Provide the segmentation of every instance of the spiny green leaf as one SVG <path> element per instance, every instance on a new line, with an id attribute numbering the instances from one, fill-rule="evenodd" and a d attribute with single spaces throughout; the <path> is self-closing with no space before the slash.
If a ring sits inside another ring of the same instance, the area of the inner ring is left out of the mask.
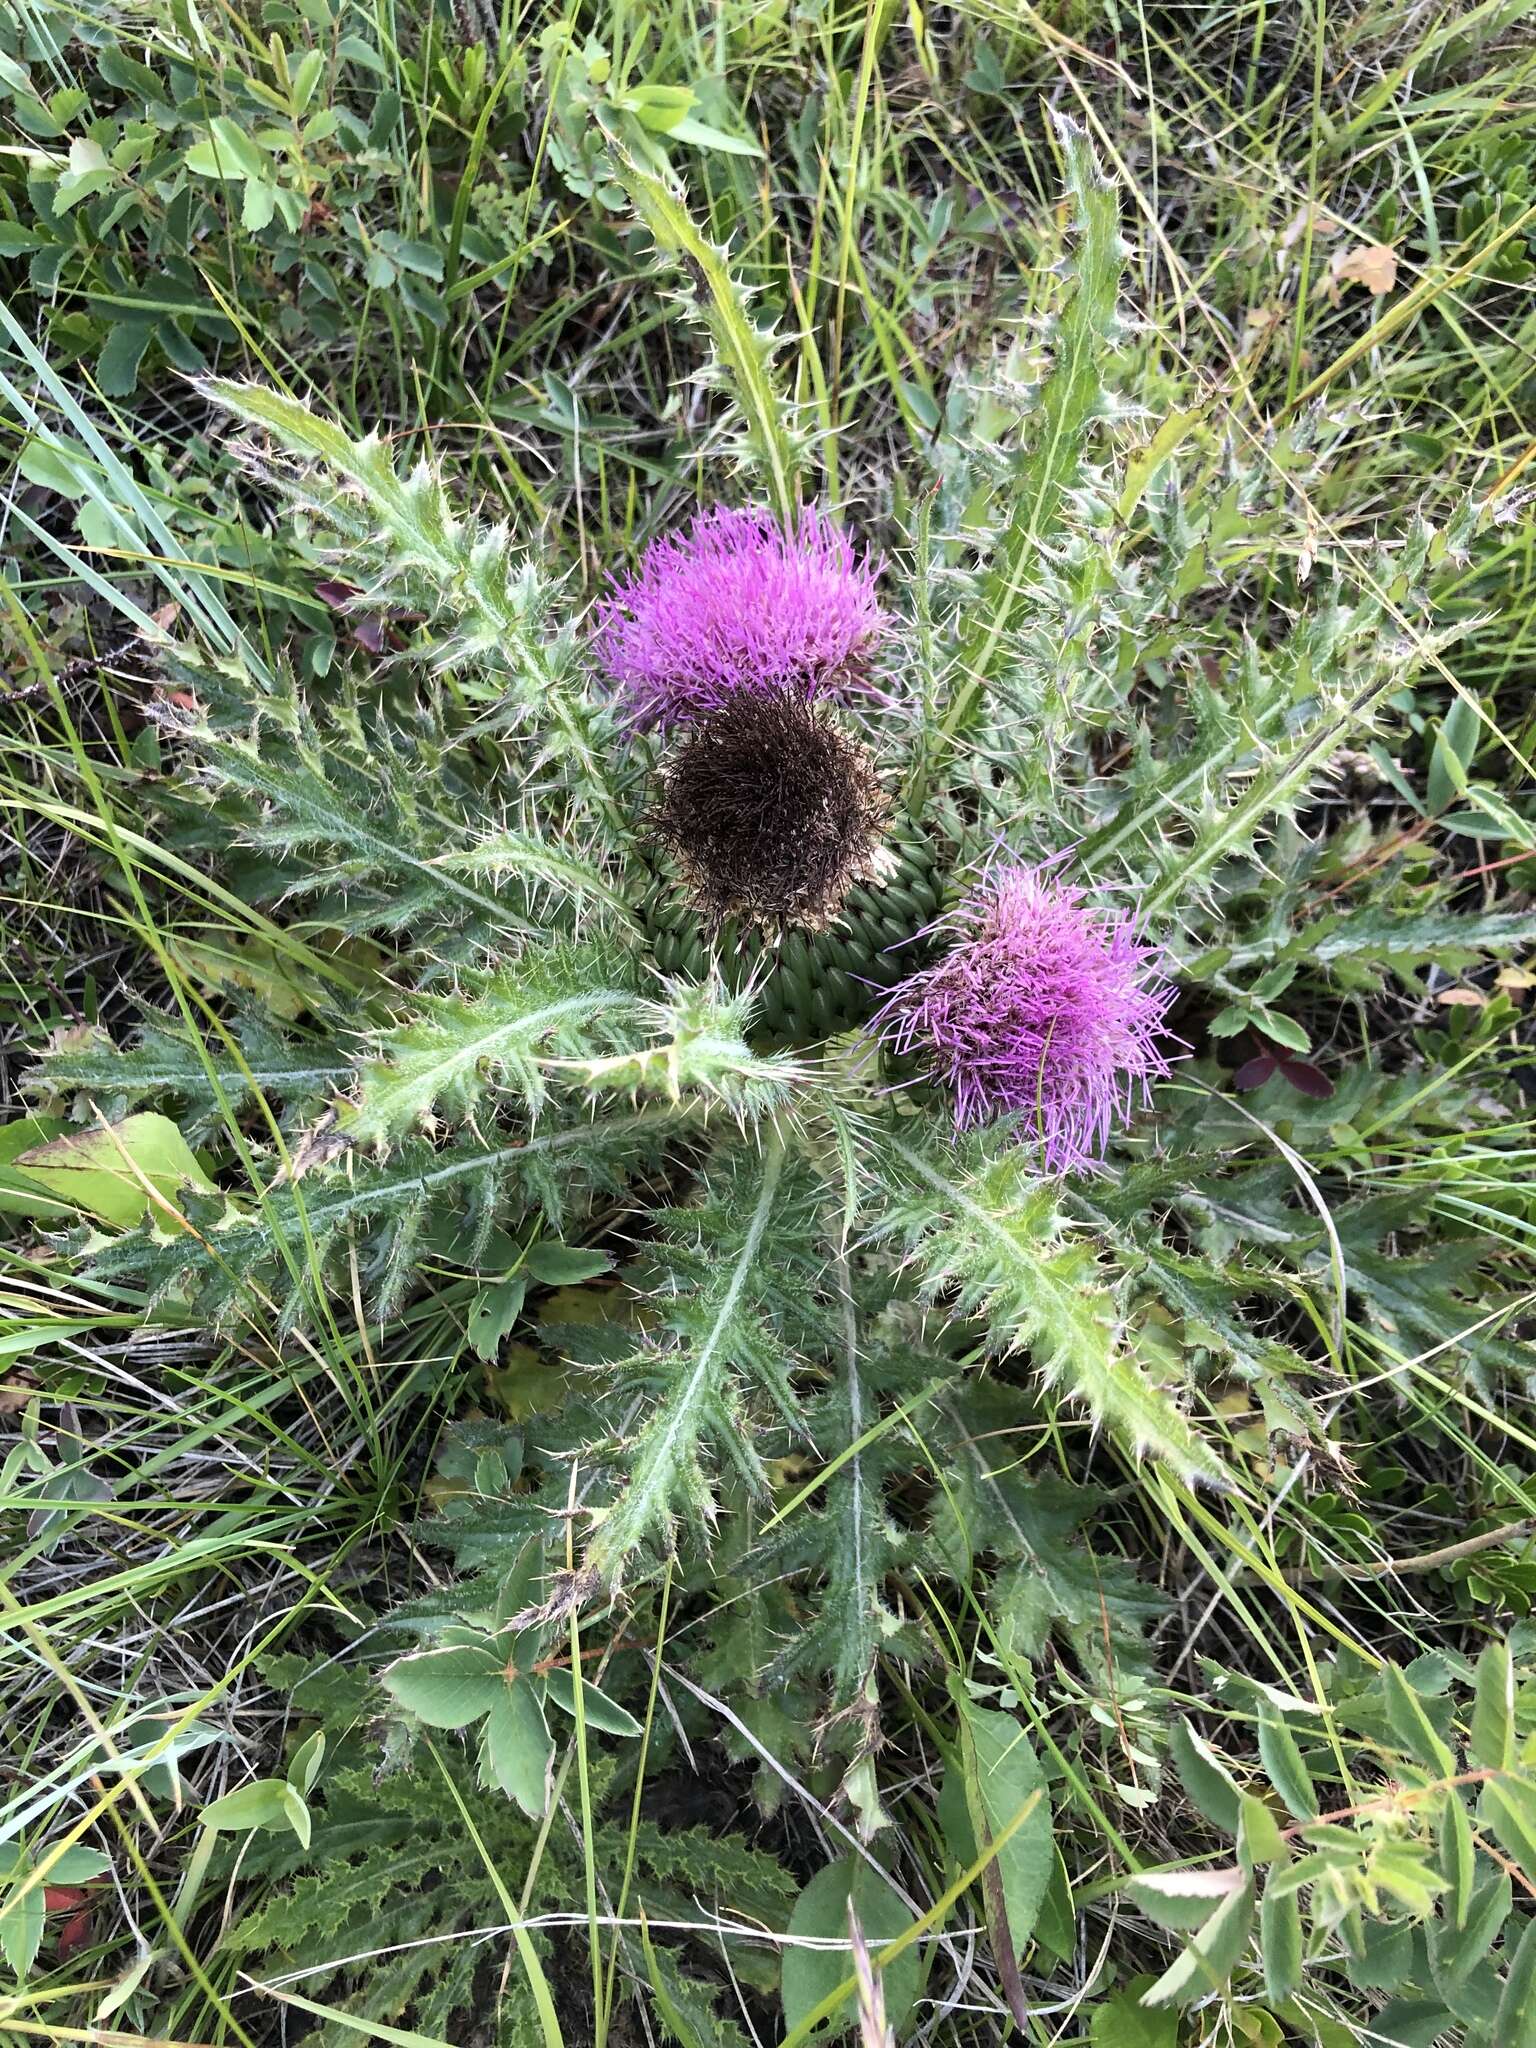
<path id="1" fill-rule="evenodd" d="M 422 1140 L 406 1140 L 383 1163 L 360 1163 L 342 1142 L 343 1171 L 316 1169 L 269 1192 L 258 1207 L 205 1198 L 210 1210 L 193 1231 L 161 1232 L 151 1224 L 115 1240 L 92 1258 L 92 1270 L 102 1282 L 125 1281 L 159 1296 L 180 1292 L 218 1321 L 241 1309 L 265 1311 L 275 1290 L 280 1319 L 286 1323 L 314 1310 L 313 1284 L 349 1246 L 368 1245 L 364 1267 L 376 1301 L 396 1301 L 415 1276 L 414 1253 L 429 1221 L 440 1218 L 459 1257 L 478 1258 L 504 1206 L 540 1213 L 556 1232 L 600 1190 L 616 1195 L 626 1173 L 655 1158 L 668 1138 L 688 1127 L 688 1112 L 662 1103 L 607 1118 L 549 1125 L 518 1140 L 499 1145 L 463 1140 L 437 1151 Z"/>
<path id="2" fill-rule="evenodd" d="M 531 832 L 503 829 L 465 848 L 444 853 L 438 864 L 453 872 L 479 878 L 499 879 L 507 875 L 546 883 L 565 895 L 590 898 L 627 920 L 630 911 L 621 893 L 606 879 L 598 866 Z"/>
<path id="3" fill-rule="evenodd" d="M 357 1112 L 349 1127 L 360 1141 L 387 1141 L 430 1125 L 439 1112 L 457 1122 L 470 1121 L 483 1096 L 495 1089 L 506 1094 L 524 1115 L 535 1116 L 546 1098 L 545 1062 L 606 1052 L 623 1039 L 623 1025 L 634 1021 L 640 1005 L 610 947 L 598 944 L 556 945 L 533 951 L 474 994 L 419 999 L 416 1017 L 375 1039 L 375 1052 L 359 1069 Z"/>
<path id="4" fill-rule="evenodd" d="M 680 191 L 670 179 L 642 166 L 633 155 L 615 144 L 612 154 L 615 174 L 662 254 L 688 277 L 688 303 L 706 325 L 718 356 L 723 386 L 742 412 L 748 457 L 765 479 L 774 508 L 786 523 L 795 515 L 803 453 L 774 363 L 774 342 L 750 316 L 746 292 L 732 271 L 727 253 L 708 240 L 697 228 Z"/>
<path id="5" fill-rule="evenodd" d="M 1080 475 L 1091 430 L 1108 409 L 1104 365 L 1123 328 L 1116 304 L 1128 250 L 1118 230 L 1119 192 L 1103 175 L 1084 130 L 1058 114 L 1055 125 L 1063 147 L 1077 246 L 1067 297 L 1054 325 L 1052 367 L 1041 391 L 1030 448 L 1009 489 L 1006 525 L 998 544 L 982 601 L 973 606 L 956 667 L 965 679 L 943 719 L 946 734 L 963 729 L 977 686 L 991 679 L 994 659 L 1030 589 L 1040 554 L 1048 548 L 1061 523 L 1067 496 Z"/>
<path id="6" fill-rule="evenodd" d="M 164 1017 L 147 1017 L 131 1046 L 116 1048 L 103 1031 L 60 1033 L 25 1079 L 29 1094 L 57 1096 L 75 1091 L 107 1108 L 119 1100 L 131 1106 L 172 1097 L 179 1108 L 178 1122 L 194 1143 L 258 1098 L 288 1105 L 312 1103 L 344 1088 L 352 1067 L 341 1051 L 329 1043 L 304 1044 L 285 1037 L 266 1017 L 247 1011 L 233 1022 L 234 1051 L 210 1032 L 208 1044 L 196 1044 L 182 1026 Z"/>
<path id="7" fill-rule="evenodd" d="M 373 433 L 359 441 L 301 402 L 257 384 L 206 378 L 198 387 L 208 399 L 271 437 L 287 459 L 274 465 L 262 449 L 246 449 L 247 461 L 340 541 L 339 560 L 349 577 L 365 579 L 361 603 L 398 604 L 423 611 L 438 631 L 437 665 L 491 670 L 495 677 L 496 722 L 537 722 L 565 766 L 572 791 L 580 791 L 609 820 L 619 815 L 602 738 L 612 717 L 584 697 L 573 633 L 550 629 L 551 589 L 502 526 L 481 527 L 459 515 L 434 466 L 424 461 L 402 476 L 386 443 Z"/>
<path id="8" fill-rule="evenodd" d="M 1004 1351 L 1028 1348 L 1047 1385 L 1084 1404 L 1095 1421 L 1114 1431 L 1136 1455 L 1155 1455 L 1186 1480 L 1222 1487 L 1228 1483 L 1224 1468 L 1169 1397 L 1153 1383 L 1127 1349 L 1116 1304 L 1089 1245 L 1063 1235 L 1054 1189 L 1035 1178 L 1026 1154 L 1002 1144 L 989 1151 L 981 1139 L 953 1148 L 921 1148 L 890 1131 L 882 1148 L 892 1170 L 886 1213 L 877 1228 L 906 1241 L 929 1295 L 954 1292 L 962 1313 L 982 1316 L 994 1344 Z"/>
<path id="9" fill-rule="evenodd" d="M 669 1542 L 679 1515 L 704 1528 L 713 1519 L 713 1492 L 701 1458 L 706 1443 L 728 1456 L 747 1489 L 760 1493 L 767 1485 L 752 1431 L 744 1428 L 738 1387 L 764 1392 L 780 1419 L 798 1419 L 799 1405 L 790 1383 L 793 1333 L 811 1311 L 817 1250 L 803 1174 L 786 1170 L 785 1144 L 775 1135 L 765 1143 L 761 1159 L 722 1156 L 713 1161 L 705 1206 L 677 1215 L 680 1226 L 692 1221 L 696 1248 L 680 1234 L 660 1250 L 674 1288 L 685 1274 L 694 1284 L 654 1299 L 673 1340 L 656 1339 L 627 1363 L 626 1377 L 648 1383 L 655 1392 L 637 1436 L 625 1449 L 623 1490 L 598 1519 L 588 1563 L 605 1578 L 616 1579 L 645 1545 Z"/>

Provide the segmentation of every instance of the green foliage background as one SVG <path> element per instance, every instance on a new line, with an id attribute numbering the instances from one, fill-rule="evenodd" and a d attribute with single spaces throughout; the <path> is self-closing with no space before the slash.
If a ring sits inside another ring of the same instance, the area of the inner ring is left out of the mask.
<path id="1" fill-rule="evenodd" d="M 836 4 L 489 6 L 411 16 L 350 0 L 76 8 L 20 0 L 0 17 L 0 431 L 4 440 L 0 1229 L 1 2038 L 798 2045 L 822 2020 L 905 2041 L 1521 2043 L 1536 2038 L 1531 1101 L 1536 855 L 1531 687 L 1529 30 L 1508 0 L 1455 10 Z M 1188 1056 L 1101 1177 L 1047 1189 L 1015 1153 L 886 1098 L 849 1046 L 770 1048 L 735 987 L 649 973 L 634 815 L 650 768 L 588 681 L 581 613 L 608 573 L 700 500 L 826 498 L 887 552 L 908 706 L 872 736 L 909 813 L 958 866 L 998 834 L 1135 896 L 1170 953 Z"/>

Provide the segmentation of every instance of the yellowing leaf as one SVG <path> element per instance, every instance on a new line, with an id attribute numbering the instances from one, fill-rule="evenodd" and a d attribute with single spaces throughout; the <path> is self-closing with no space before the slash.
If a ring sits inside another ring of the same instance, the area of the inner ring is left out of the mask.
<path id="1" fill-rule="evenodd" d="M 1387 295 L 1395 289 L 1397 278 L 1397 258 L 1393 249 L 1381 243 L 1369 243 L 1336 252 L 1330 263 L 1330 275 L 1334 284 L 1361 283 L 1374 298 Z"/>
<path id="2" fill-rule="evenodd" d="M 174 1205 L 180 1188 L 189 1181 L 207 1192 L 213 1187 L 175 1123 L 163 1115 L 145 1112 L 130 1116 L 113 1125 L 97 1125 L 73 1129 L 17 1156 L 14 1168 L 47 1195 L 121 1228 L 141 1219 L 155 1194 Z"/>
<path id="3" fill-rule="evenodd" d="M 167 948 L 174 962 L 203 988 L 240 990 L 256 997 L 263 1010 L 280 1019 L 294 1019 L 304 1014 L 311 997 L 288 977 L 287 964 L 274 947 L 258 939 L 230 939 L 215 945 L 178 937 L 171 940 Z"/>

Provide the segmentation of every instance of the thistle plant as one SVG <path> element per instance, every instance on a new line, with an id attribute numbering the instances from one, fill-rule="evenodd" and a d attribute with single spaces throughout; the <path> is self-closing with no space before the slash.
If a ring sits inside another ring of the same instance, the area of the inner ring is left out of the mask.
<path id="1" fill-rule="evenodd" d="M 992 864 L 948 921 L 950 941 L 937 963 L 899 983 L 877 1017 L 896 1053 L 917 1056 L 941 1079 L 960 1129 L 1010 1121 L 1014 1130 L 1037 1141 L 1045 1172 L 1081 1172 L 1102 1155 L 1117 1116 L 1130 1113 L 1135 1089 L 1169 1070 L 1160 1042 L 1172 990 L 1156 973 L 1156 953 L 1139 939 L 1129 914 L 1094 911 L 1082 892 L 1048 872 L 1001 861 Z"/>
<path id="2" fill-rule="evenodd" d="M 707 1653 L 849 1758 L 849 1786 L 874 1747 L 885 1653 L 926 1654 L 911 1576 L 995 1574 L 1009 1639 L 1033 1657 L 1055 1636 L 1102 1660 L 1101 1590 L 1116 1585 L 1111 1650 L 1133 1658 L 1145 1610 L 1084 1533 L 1093 1482 L 1138 1461 L 1172 1514 L 1256 1502 L 1273 1472 L 1226 1438 L 1206 1385 L 1244 1380 L 1277 1440 L 1315 1440 L 1306 1389 L 1338 1299 L 1339 1272 L 1208 1102 L 1219 1089 L 1175 1005 L 1273 955 L 1233 940 L 1341 749 L 1361 745 L 1413 663 L 1436 650 L 1432 587 L 1475 523 L 1390 537 L 1286 619 L 1252 583 L 1252 535 L 1284 531 L 1313 420 L 1241 455 L 1217 444 L 1126 466 L 1138 424 L 1111 384 L 1124 342 L 1116 200 L 1080 134 L 1063 132 L 1077 240 L 1040 386 L 1017 436 L 974 431 L 963 390 L 919 513 L 867 535 L 808 488 L 808 434 L 778 382 L 773 349 L 670 185 L 614 156 L 635 205 L 720 362 L 752 366 L 723 386 L 742 431 L 702 513 L 657 504 L 656 537 L 586 615 L 429 462 L 410 469 L 273 390 L 211 381 L 205 394 L 248 430 L 245 458 L 302 513 L 311 569 L 413 616 L 398 653 L 311 689 L 234 651 L 176 650 L 152 706 L 173 768 L 162 789 L 164 832 L 246 901 L 301 901 L 316 924 L 370 944 L 345 1001 L 316 988 L 305 1029 L 237 1016 L 205 1041 L 162 1015 L 129 1047 L 61 1042 L 34 1080 L 53 1108 L 156 1105 L 238 1140 L 180 1200 L 149 1203 L 139 1228 L 71 1240 L 98 1286 L 130 1285 L 167 1315 L 288 1330 L 354 1301 L 379 1316 L 409 1305 L 428 1255 L 466 1276 L 474 1337 L 490 1353 L 532 1317 L 549 1248 L 619 1270 L 611 1315 L 545 1336 L 576 1376 L 522 1440 L 505 1544 L 539 1546 L 528 1601 L 514 1622 L 466 1591 L 449 1645 L 490 1672 L 511 1629 L 525 1669 L 550 1630 L 678 1557 L 739 1587 Z M 1069 1505 L 1044 1518 L 976 1447 L 1028 1428 L 1062 1448 Z M 1361 957 L 1435 957 L 1433 919 L 1363 932 Z M 775 1489 L 788 1469 L 814 1475 L 790 1525 Z M 956 1502 L 975 1504 L 987 1551 L 961 1540 Z"/>
<path id="3" fill-rule="evenodd" d="M 835 921 L 855 881 L 875 879 L 895 862 L 881 843 L 891 806 L 869 751 L 793 685 L 766 695 L 742 688 L 694 722 L 666 765 L 654 818 L 655 837 L 676 861 L 682 884 L 706 923 L 717 925 L 733 916 L 773 934 L 787 930 L 818 931 Z"/>
<path id="4" fill-rule="evenodd" d="M 640 722 L 670 724 L 722 708 L 736 691 L 761 695 L 788 688 L 809 695 L 847 696 L 863 687 L 885 623 L 877 594 L 878 566 L 863 558 L 819 506 L 811 505 L 787 528 L 768 507 L 715 507 L 694 519 L 684 534 L 661 536 L 647 548 L 636 573 L 620 580 L 597 608 L 596 656 L 621 695 L 627 715 Z"/>

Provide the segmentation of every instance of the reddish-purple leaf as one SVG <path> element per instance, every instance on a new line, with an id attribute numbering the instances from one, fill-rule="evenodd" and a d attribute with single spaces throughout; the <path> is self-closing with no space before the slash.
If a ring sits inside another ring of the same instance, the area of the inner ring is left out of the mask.
<path id="1" fill-rule="evenodd" d="M 398 641 L 385 619 L 375 616 L 361 619 L 354 628 L 352 636 L 353 640 L 371 654 L 380 655 L 391 641 Z"/>
<path id="2" fill-rule="evenodd" d="M 1334 1091 L 1334 1082 L 1315 1065 L 1303 1059 L 1287 1056 L 1278 1061 L 1279 1072 L 1297 1090 L 1315 1099 L 1322 1100 L 1329 1098 Z"/>
<path id="3" fill-rule="evenodd" d="M 1242 1064 L 1235 1072 L 1232 1078 L 1232 1087 L 1241 1092 L 1246 1092 L 1260 1087 L 1278 1070 L 1280 1063 L 1273 1054 L 1261 1053 Z"/>

